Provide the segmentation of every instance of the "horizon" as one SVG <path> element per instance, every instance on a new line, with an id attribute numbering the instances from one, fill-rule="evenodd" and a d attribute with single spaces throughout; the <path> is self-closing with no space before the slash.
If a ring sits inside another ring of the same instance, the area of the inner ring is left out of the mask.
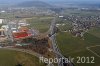
<path id="1" fill-rule="evenodd" d="M 0 4 L 6 4 L 10 3 L 10 4 L 14 3 L 18 3 L 26 1 L 41 1 L 50 3 L 51 2 L 66 2 L 70 3 L 68 2 L 73 3 L 99 3 L 100 1 L 96 0 L 16 0 L 18 1 L 12 0 L 0 0 Z"/>

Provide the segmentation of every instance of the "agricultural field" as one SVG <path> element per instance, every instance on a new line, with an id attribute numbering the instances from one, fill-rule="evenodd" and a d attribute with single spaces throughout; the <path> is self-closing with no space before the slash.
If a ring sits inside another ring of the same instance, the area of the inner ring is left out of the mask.
<path id="1" fill-rule="evenodd" d="M 96 28 L 93 28 L 88 31 L 88 33 L 89 33 L 95 36 L 100 38 L 100 27 Z"/>
<path id="2" fill-rule="evenodd" d="M 96 45 L 98 46 L 94 46 L 89 48 L 91 51 L 91 52 L 95 53 L 99 58 L 100 56 L 100 52 L 99 48 L 100 50 L 100 45 Z"/>
<path id="3" fill-rule="evenodd" d="M 7 13 L 0 13 L 0 18 L 14 18 L 13 14 Z"/>
<path id="4" fill-rule="evenodd" d="M 99 52 L 100 48 L 100 44 L 99 46 L 95 46 L 95 47 L 89 49 L 91 50 L 95 53 L 100 57 L 100 50 Z"/>
<path id="5" fill-rule="evenodd" d="M 37 57 L 33 56 L 30 55 L 25 53 L 14 51 L 12 51 L 4 49 L 0 49 L 0 66 L 16 66 L 18 64 L 22 64 L 22 66 L 46 66 L 42 63 L 39 63 L 39 59 Z"/>
<path id="6" fill-rule="evenodd" d="M 71 29 L 72 25 L 70 24 L 73 22 L 66 20 L 65 20 L 61 18 L 57 19 L 57 24 L 59 24 L 58 28 L 62 31 L 65 31 Z"/>
<path id="7" fill-rule="evenodd" d="M 50 16 L 46 17 L 47 16 L 43 17 L 34 17 L 30 19 L 28 19 L 26 20 L 30 23 L 30 27 L 35 28 L 33 29 L 39 30 L 40 33 L 44 33 L 48 31 L 51 24 L 51 22 L 53 18 L 54 17 L 48 17 Z"/>
<path id="8" fill-rule="evenodd" d="M 91 16 L 95 15 L 93 16 L 100 15 L 100 12 L 98 11 L 85 10 L 72 9 L 65 9 L 63 13 L 65 15 L 73 15 L 86 16 L 90 16 L 93 15 Z"/>
<path id="9" fill-rule="evenodd" d="M 100 66 L 99 60 L 100 62 L 100 57 L 99 57 L 93 53 L 91 51 L 87 50 L 87 47 L 95 46 L 96 45 L 100 45 L 100 38 L 97 37 L 89 33 L 85 33 L 84 38 L 84 40 L 82 40 L 82 39 L 78 37 L 74 37 L 73 35 L 68 32 L 59 32 L 57 35 L 57 40 L 56 38 L 57 42 L 57 43 L 60 49 L 62 54 L 66 57 L 72 56 L 70 57 L 74 58 L 73 57 L 75 58 L 74 63 L 76 66 Z M 77 63 L 77 59 L 78 55 L 80 57 L 94 57 L 94 62 L 96 63 Z M 99 48 L 100 50 L 100 47 L 98 47 Z M 92 48 L 91 49 L 92 51 Z M 98 49 L 97 50 L 98 52 Z"/>

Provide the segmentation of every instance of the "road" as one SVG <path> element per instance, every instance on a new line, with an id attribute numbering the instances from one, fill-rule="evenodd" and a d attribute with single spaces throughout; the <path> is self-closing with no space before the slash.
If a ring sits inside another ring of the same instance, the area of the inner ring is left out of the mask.
<path id="1" fill-rule="evenodd" d="M 52 42 L 52 48 L 54 53 L 55 51 L 56 57 L 57 58 L 65 58 L 60 52 L 60 51 L 57 45 L 56 38 L 56 34 L 54 28 L 55 30 L 56 23 L 56 19 L 55 17 L 52 21 L 49 31 L 51 36 L 50 39 Z M 62 61 L 61 60 L 58 64 L 58 66 L 64 66 Z M 68 66 L 73 66 L 73 64 L 72 63 L 68 63 Z"/>

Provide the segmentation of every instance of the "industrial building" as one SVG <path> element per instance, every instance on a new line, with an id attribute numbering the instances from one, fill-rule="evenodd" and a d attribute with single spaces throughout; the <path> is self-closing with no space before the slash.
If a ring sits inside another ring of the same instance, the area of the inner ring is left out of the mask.
<path id="1" fill-rule="evenodd" d="M 6 37 L 7 40 L 13 41 L 22 39 L 27 38 L 33 35 L 34 35 L 33 32 L 34 31 L 30 31 L 32 30 L 28 28 L 29 24 L 25 23 L 27 22 L 17 21 L 18 20 L 6 22 L 3 23 L 2 19 L 1 21 L 2 25 L 0 31 L 0 36 L 5 37 Z M 5 21 L 7 21 L 6 19 Z M 4 24 L 5 23 L 7 24 Z"/>

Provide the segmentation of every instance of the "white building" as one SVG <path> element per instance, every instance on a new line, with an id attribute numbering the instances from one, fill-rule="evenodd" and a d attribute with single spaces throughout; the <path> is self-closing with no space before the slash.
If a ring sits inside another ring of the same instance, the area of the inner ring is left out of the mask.
<path id="1" fill-rule="evenodd" d="M 0 19 L 0 24 L 4 23 L 3 22 L 3 19 Z"/>
<path id="2" fill-rule="evenodd" d="M 63 18 L 65 16 L 59 16 L 59 18 Z"/>
<path id="3" fill-rule="evenodd" d="M 2 24 L 1 29 L 3 29 L 7 31 L 9 27 L 7 26 L 9 25 L 3 25 Z"/>
<path id="4" fill-rule="evenodd" d="M 3 25 L 2 24 L 1 29 L 5 29 L 4 30 L 5 35 L 7 35 L 8 27 L 9 29 L 8 25 Z"/>
<path id="5" fill-rule="evenodd" d="M 4 33 L 4 29 L 0 29 L 0 36 L 4 36 L 5 34 Z"/>
<path id="6" fill-rule="evenodd" d="M 7 11 L 1 11 L 1 13 L 5 13 Z"/>

